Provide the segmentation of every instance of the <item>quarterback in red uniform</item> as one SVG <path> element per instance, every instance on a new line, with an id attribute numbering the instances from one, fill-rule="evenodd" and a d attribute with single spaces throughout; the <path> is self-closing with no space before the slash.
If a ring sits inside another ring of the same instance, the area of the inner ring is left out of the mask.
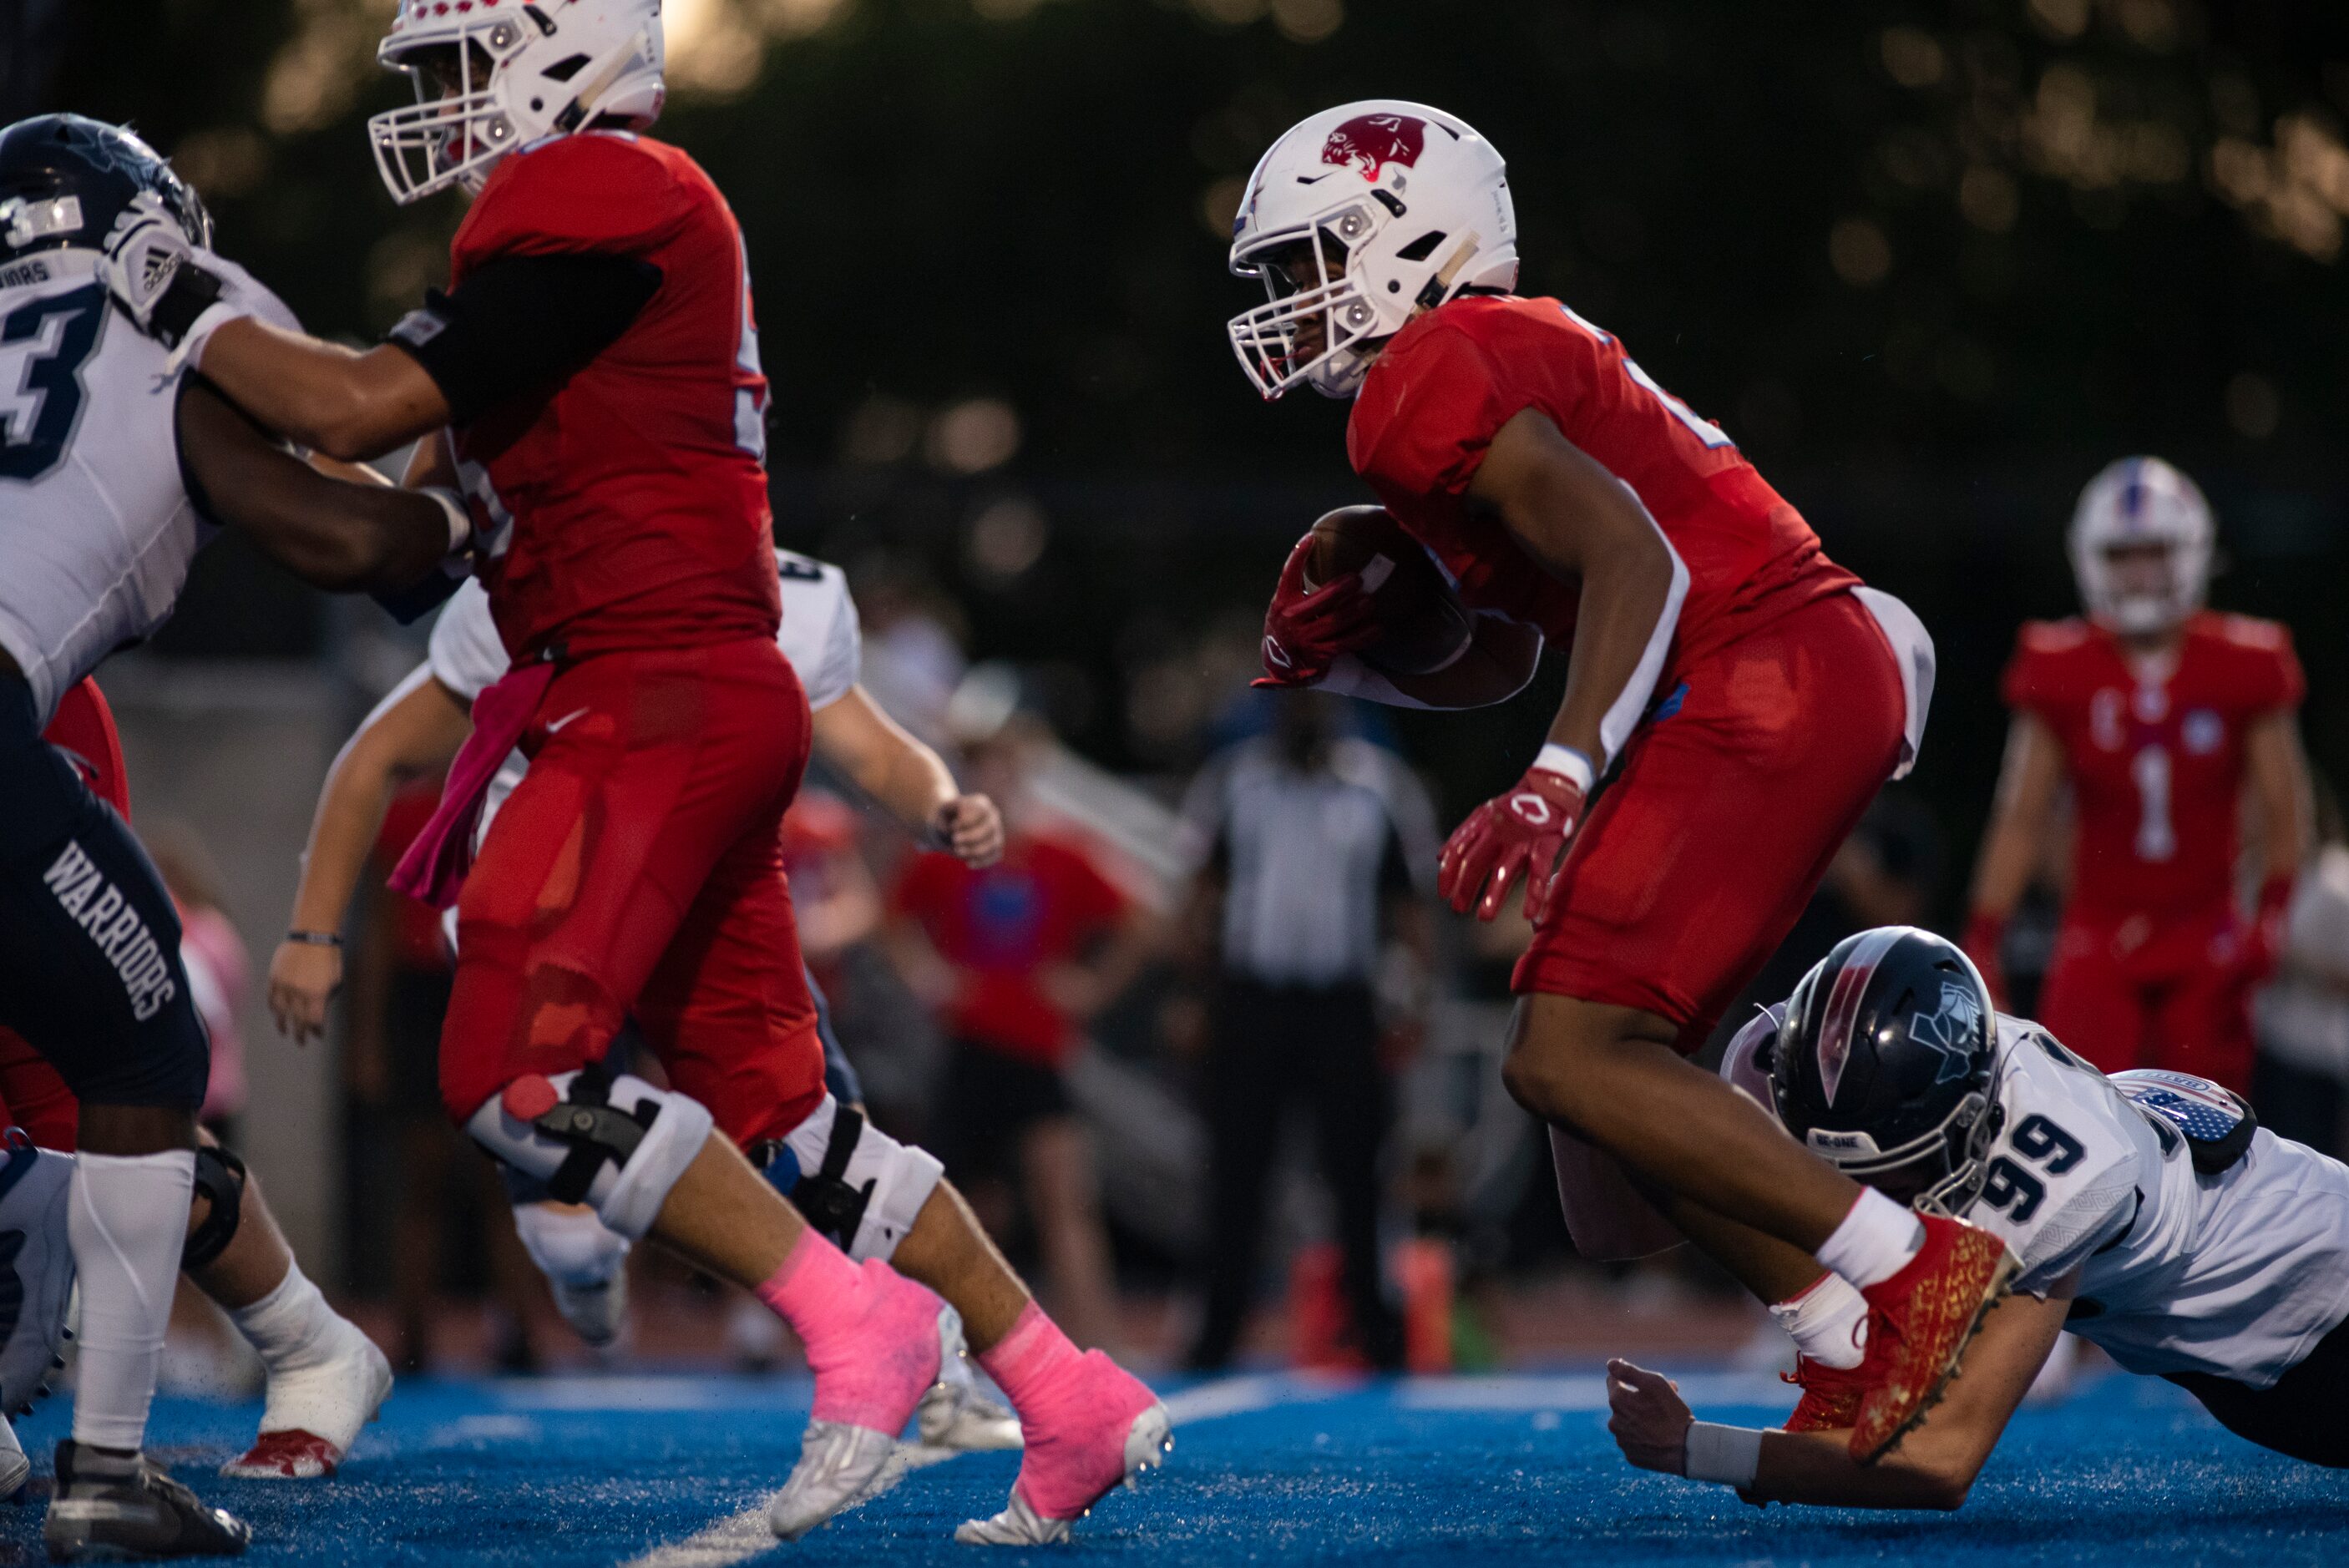
<path id="1" fill-rule="evenodd" d="M 1996 810 L 1978 871 L 1966 946 L 2002 994 L 1999 952 L 2004 923 L 2034 872 L 2067 782 L 2075 816 L 2067 899 L 2037 1012 L 2049 1029 L 2106 1073 L 2147 1067 L 2189 1072 L 2247 1091 L 2253 1057 L 2248 993 L 2271 968 L 2303 843 L 2304 770 L 2294 720 L 2305 681 L 2282 625 L 2202 609 L 2214 535 L 2209 505 L 2189 478 L 2156 458 L 2127 458 L 2106 467 L 2083 492 L 2071 530 L 2071 551 L 2088 615 L 2023 627 L 2002 691 L 2014 716 Z M 2238 824 L 2247 791 L 2257 811 L 2262 876 L 2251 917 L 2237 903 Z"/>
<path id="2" fill-rule="evenodd" d="M 809 757 L 809 704 L 776 639 L 779 603 L 763 462 L 765 397 L 740 232 L 715 187 L 686 153 L 643 137 L 664 99 L 658 0 L 579 0 L 557 8 L 403 0 L 378 57 L 414 79 L 419 102 L 370 121 L 380 172 L 402 201 L 461 183 L 477 195 L 451 245 L 450 284 L 360 354 L 254 321 L 202 252 L 126 230 L 111 243 L 109 282 L 132 318 L 168 341 L 261 423 L 336 459 L 357 462 L 421 440 L 409 482 L 460 483 L 470 501 L 476 562 L 513 671 L 478 696 L 440 809 L 395 883 L 442 900 L 460 877 L 489 781 L 517 744 L 532 766 L 486 833 L 458 903 L 460 954 L 440 1059 L 449 1114 L 522 1179 L 758 1293 L 803 1339 L 817 1388 L 801 1461 L 768 1514 L 776 1534 L 796 1539 L 865 1492 L 942 1363 L 936 1305 L 888 1264 L 929 1284 L 960 1312 L 970 1342 L 1020 1415 L 1027 1451 L 1007 1510 L 959 1531 L 965 1540 L 1024 1544 L 1061 1539 L 1093 1501 L 1167 1446 L 1168 1417 L 1146 1387 L 1095 1353 L 1080 1353 L 1027 1295 L 926 1153 L 895 1141 L 830 1097 L 781 860 L 780 826 Z M 666 1089 L 605 1066 L 606 1047 L 631 1014 L 667 1069 Z M 762 1175 L 741 1148 L 778 1145 Z"/>
<path id="3" fill-rule="evenodd" d="M 1268 397 L 1301 382 L 1353 402 L 1348 455 L 1388 510 L 1438 562 L 1487 636 L 1496 623 L 1531 628 L 1571 655 L 1566 695 L 1546 745 L 1518 784 L 1470 814 L 1444 850 L 1441 883 L 1456 909 L 1491 920 L 1521 883 L 1537 934 L 1515 973 L 1520 1000 L 1506 1073 L 1512 1093 L 1551 1124 L 1569 1226 L 1586 1253 L 1625 1255 L 1693 1237 L 1774 1303 L 1822 1289 L 1865 1294 L 1874 1326 L 1854 1453 L 1872 1460 L 1918 1421 L 2013 1267 L 2002 1246 L 1980 1230 L 1909 1212 L 1826 1171 L 1756 1108 L 1685 1060 L 1779 943 L 1878 786 L 1913 760 L 1931 684 L 1931 645 L 1912 614 L 1827 560 L 1811 530 L 1715 427 L 1661 387 L 1612 336 L 1555 300 L 1517 297 L 1514 215 L 1500 157 L 1457 119 L 1415 103 L 1352 103 L 1308 119 L 1274 144 L 1249 181 L 1236 226 L 1233 270 L 1264 279 L 1271 300 L 1229 329 L 1244 369 Z M 1504 697 L 1374 667 L 1361 655 L 1381 636 L 1374 598 L 1359 573 L 1308 589 L 1309 537 L 1285 570 L 1266 623 L 1267 678 L 1433 707 Z"/>

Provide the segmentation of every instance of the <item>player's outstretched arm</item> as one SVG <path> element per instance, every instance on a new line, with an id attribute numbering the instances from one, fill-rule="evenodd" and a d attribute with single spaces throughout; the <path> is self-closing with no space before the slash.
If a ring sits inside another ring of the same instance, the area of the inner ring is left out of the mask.
<path id="1" fill-rule="evenodd" d="M 812 740 L 816 750 L 918 837 L 935 841 L 967 863 L 978 866 L 991 865 L 1002 853 L 1003 830 L 999 810 L 988 796 L 963 794 L 942 757 L 895 722 L 860 686 L 852 686 L 845 694 L 813 714 Z"/>
<path id="2" fill-rule="evenodd" d="M 460 507 L 426 493 L 329 477 L 294 457 L 215 389 L 200 380 L 191 380 L 180 397 L 177 420 L 181 458 L 199 504 L 212 521 L 241 531 L 268 556 L 305 581 L 330 591 L 397 591 L 411 587 L 435 572 L 469 530 Z"/>
<path id="3" fill-rule="evenodd" d="M 1961 1505 L 2062 1331 L 2071 1295 L 2069 1281 L 2044 1301 L 2020 1293 L 2006 1298 L 1990 1314 L 1957 1378 L 1923 1424 L 1874 1464 L 1861 1465 L 1848 1452 L 1849 1431 L 1756 1432 L 1696 1423 L 1671 1380 L 1619 1359 L 1609 1363 L 1609 1428 L 1630 1463 L 1643 1468 L 1733 1485 L 1749 1501 L 1896 1509 L 1954 1510 Z"/>
<path id="4" fill-rule="evenodd" d="M 2004 925 L 2037 871 L 2064 781 L 2064 764 L 2060 742 L 2045 722 L 2029 711 L 2020 711 L 2012 721 L 1992 812 L 1976 868 L 1964 945 L 2002 1005 L 2006 990 L 1996 953 Z"/>
<path id="5" fill-rule="evenodd" d="M 323 1034 L 328 1004 L 343 978 L 342 952 L 334 942 L 316 939 L 336 936 L 363 872 L 393 789 L 401 777 L 446 765 L 471 730 L 467 706 L 432 676 L 429 663 L 411 673 L 372 712 L 335 758 L 316 806 L 288 929 L 292 933 L 272 958 L 268 1003 L 280 1030 L 301 1043 Z"/>
<path id="6" fill-rule="evenodd" d="M 385 344 L 362 352 L 245 317 L 219 326 L 202 347 L 202 372 L 261 424 L 297 443 L 347 462 L 378 458 L 448 424 L 451 410 L 440 387 L 411 354 Z"/>

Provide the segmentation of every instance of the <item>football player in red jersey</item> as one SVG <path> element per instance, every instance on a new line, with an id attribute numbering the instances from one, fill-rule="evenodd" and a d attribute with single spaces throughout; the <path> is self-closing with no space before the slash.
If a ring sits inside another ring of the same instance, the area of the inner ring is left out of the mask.
<path id="1" fill-rule="evenodd" d="M 2002 689 L 2014 716 L 1993 820 L 1977 872 L 1965 946 L 2002 996 L 1999 952 L 2005 923 L 2037 867 L 2066 783 L 2076 806 L 2070 887 L 2037 1014 L 2051 1030 L 2104 1071 L 2168 1068 L 2248 1090 L 2253 1055 L 2248 994 L 2272 969 L 2305 839 L 2307 780 L 2294 719 L 2305 682 L 2284 626 L 2202 608 L 2213 547 L 2212 513 L 2194 481 L 2159 459 L 2137 457 L 2111 463 L 2082 492 L 2068 541 L 2087 616 L 2023 625 Z M 2248 921 L 2236 898 L 2240 810 L 2247 792 L 2256 810 L 2263 875 Z"/>
<path id="2" fill-rule="evenodd" d="M 1432 553 L 1477 614 L 1527 625 L 1572 653 L 1566 694 L 1546 745 L 1518 784 L 1470 814 L 1444 850 L 1441 884 L 1456 909 L 1492 919 L 1521 882 L 1537 935 L 1515 973 L 1520 997 L 1506 1072 L 1513 1094 L 1551 1124 L 1569 1226 L 1585 1252 L 1624 1256 L 1691 1235 L 1789 1314 L 1823 1292 L 1871 1314 L 1855 1455 L 1872 1460 L 1920 1419 L 2013 1267 L 1999 1242 L 1956 1221 L 1916 1216 L 1811 1161 L 1768 1117 L 1685 1059 L 1783 938 L 1878 786 L 1913 760 L 1930 687 L 1931 645 L 1912 614 L 1828 561 L 1810 529 L 1716 428 L 1664 390 L 1607 334 L 1555 300 L 1517 297 L 1514 215 L 1501 159 L 1457 119 L 1417 104 L 1377 100 L 1325 110 L 1282 136 L 1251 176 L 1236 224 L 1233 270 L 1265 281 L 1270 300 L 1229 328 L 1243 367 L 1268 397 L 1302 383 L 1353 401 L 1348 455 L 1392 515 Z M 1356 656 L 1382 634 L 1358 573 L 1305 592 L 1300 542 L 1267 614 L 1267 678 L 1433 706 L 1433 690 Z"/>
<path id="3" fill-rule="evenodd" d="M 936 1306 L 887 1264 L 944 1295 L 1021 1418 L 1026 1453 L 1008 1509 L 957 1533 L 989 1543 L 1049 1542 L 1167 1442 L 1168 1417 L 1148 1389 L 1098 1354 L 1080 1353 L 1032 1301 L 928 1156 L 871 1128 L 830 1098 L 780 857 L 779 827 L 809 755 L 809 704 L 776 639 L 780 608 L 763 463 L 765 399 L 740 232 L 716 188 L 686 153 L 642 136 L 663 103 L 658 0 L 574 0 L 560 8 L 403 0 L 378 57 L 414 78 L 419 102 L 369 122 L 382 174 L 402 201 L 460 182 L 478 192 L 452 242 L 450 284 L 364 354 L 259 324 L 177 232 L 125 222 L 109 240 L 107 276 L 119 304 L 265 426 L 336 459 L 363 460 L 421 440 L 409 480 L 459 479 L 475 510 L 478 564 L 513 672 L 479 696 L 440 811 L 403 866 L 398 885 L 442 896 L 456 881 L 489 779 L 518 742 L 533 765 L 490 829 L 458 903 L 460 956 L 440 1057 L 445 1107 L 492 1155 L 633 1239 L 651 1234 L 699 1266 L 751 1288 L 800 1334 L 817 1382 L 802 1460 L 769 1512 L 777 1534 L 794 1539 L 864 1495 L 941 1365 Z M 606 1047 L 630 1013 L 667 1066 L 668 1089 L 605 1068 Z M 740 1151 L 773 1139 L 792 1150 L 795 1211 Z"/>

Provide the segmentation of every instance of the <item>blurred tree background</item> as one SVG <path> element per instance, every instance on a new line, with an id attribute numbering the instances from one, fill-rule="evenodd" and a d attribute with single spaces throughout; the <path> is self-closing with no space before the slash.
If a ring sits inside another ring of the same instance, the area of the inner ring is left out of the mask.
<path id="1" fill-rule="evenodd" d="M 1223 264 L 1241 180 L 1274 135 L 1311 109 L 1371 94 L 1436 102 L 1477 125 L 1509 158 L 1531 293 L 1554 294 L 1623 336 L 1658 378 L 1727 428 L 1851 566 L 1913 602 L 1941 640 L 1943 681 L 1920 786 L 1953 834 L 1968 838 L 1985 808 L 2002 728 L 1993 686 L 2018 619 L 2071 609 L 2060 531 L 2077 486 L 2115 455 L 2157 450 L 2197 473 L 2218 502 L 2229 562 L 2216 600 L 2292 623 L 2315 680 L 2309 734 L 2320 767 L 2349 769 L 2349 662 L 2343 654 L 2349 304 L 2341 259 L 2349 209 L 2349 8 L 2261 0 L 1990 0 L 1777 6 L 1686 0 L 670 0 L 673 103 L 661 129 L 710 169 L 745 224 L 774 400 L 775 500 L 783 540 L 851 562 L 884 548 L 924 562 L 968 614 L 975 650 L 1043 665 L 1063 725 L 1108 763 L 1164 768 L 1148 694 L 1172 700 L 1203 626 L 1249 620 L 1293 535 L 1323 506 L 1358 498 L 1341 452 L 1342 409 L 1305 395 L 1262 406 L 1231 364 L 1222 323 L 1254 296 Z M 395 209 L 375 178 L 360 122 L 408 91 L 371 64 L 383 0 L 0 0 L 6 118 L 53 107 L 138 122 L 212 201 L 222 246 L 278 288 L 315 329 L 363 339 L 440 280 L 459 198 Z M 232 553 L 210 563 L 171 645 L 181 653 L 315 653 L 326 636 L 316 600 Z M 1456 809 L 1515 774 L 1544 721 L 1548 685 L 1495 715 L 1404 726 Z"/>

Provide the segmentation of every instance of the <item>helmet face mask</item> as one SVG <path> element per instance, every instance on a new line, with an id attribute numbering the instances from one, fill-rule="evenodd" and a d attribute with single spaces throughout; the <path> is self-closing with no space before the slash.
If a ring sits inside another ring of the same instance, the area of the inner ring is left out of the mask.
<path id="1" fill-rule="evenodd" d="M 1782 1123 L 1809 1150 L 1849 1176 L 1922 1211 L 1957 1216 L 1971 1206 L 1987 1181 L 1989 1152 L 2005 1121 L 1996 1098 L 1999 1064 L 1996 1016 L 1982 976 L 1958 947 L 1914 927 L 1887 927 L 1849 937 L 1802 979 L 1769 1051 L 1772 1095 Z"/>
<path id="2" fill-rule="evenodd" d="M 2158 458 L 2122 459 L 2102 470 L 2083 489 L 2066 541 L 2083 602 L 2095 623 L 2124 636 L 2157 635 L 2178 625 L 2203 605 L 2212 562 L 2215 528 L 2207 499 L 2189 477 Z"/>
<path id="3" fill-rule="evenodd" d="M 1265 284 L 1268 304 L 1232 318 L 1226 335 L 1246 375 L 1268 401 L 1303 382 L 1329 397 L 1349 397 L 1357 391 L 1379 346 L 1416 315 L 1467 291 L 1506 292 L 1517 277 L 1514 213 L 1501 159 L 1473 129 L 1439 110 L 1395 99 L 1342 105 L 1303 120 L 1275 142 L 1248 181 L 1234 226 L 1230 270 Z"/>
<path id="4" fill-rule="evenodd" d="M 657 119 L 664 101 L 662 36 L 657 0 L 574 0 L 561 8 L 528 5 L 506 11 L 456 10 L 435 0 L 405 0 L 378 51 L 378 64 L 409 76 L 418 99 L 413 105 L 370 117 L 367 129 L 379 172 L 395 200 L 405 204 L 459 183 L 477 192 L 500 158 L 546 136 L 575 131 L 601 119 L 640 129 Z"/>

